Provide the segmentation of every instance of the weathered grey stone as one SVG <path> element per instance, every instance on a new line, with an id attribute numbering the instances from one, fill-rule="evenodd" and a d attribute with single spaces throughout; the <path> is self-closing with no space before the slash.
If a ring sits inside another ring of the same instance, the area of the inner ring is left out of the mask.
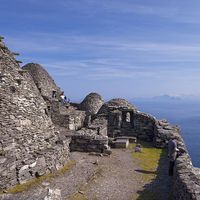
<path id="1" fill-rule="evenodd" d="M 91 93 L 87 95 L 80 105 L 80 109 L 84 110 L 84 112 L 85 110 L 87 115 L 93 115 L 97 113 L 101 107 L 103 105 L 104 101 L 100 95 L 96 93 Z"/>
<path id="2" fill-rule="evenodd" d="M 52 92 L 55 91 L 58 98 L 61 93 L 61 92 L 60 88 L 57 87 L 54 81 L 50 76 L 46 70 L 40 65 L 35 63 L 29 63 L 22 67 L 24 68 L 21 68 L 29 72 L 32 77 L 38 89 L 43 96 L 52 97 Z"/>
<path id="3" fill-rule="evenodd" d="M 61 190 L 57 189 L 50 189 L 49 187 L 48 191 L 47 196 L 45 196 L 44 200 L 61 200 Z"/>
<path id="4" fill-rule="evenodd" d="M 6 158 L 0 158 L 0 164 L 6 163 L 4 162 L 8 159 Z"/>
<path id="5" fill-rule="evenodd" d="M 117 99 L 113 99 L 103 104 L 98 113 L 99 114 L 108 114 L 110 111 L 119 109 L 123 109 L 123 108 L 127 109 L 136 110 L 136 108 L 126 100 L 125 99 L 115 98 Z"/>
<path id="6" fill-rule="evenodd" d="M 127 148 L 129 144 L 129 140 L 127 139 L 117 139 L 115 142 L 115 148 Z"/>
<path id="7" fill-rule="evenodd" d="M 0 139 L 1 137 L 0 146 L 0 154 L 1 158 L 0 167 L 1 171 L 0 178 L 0 189 L 5 188 L 17 183 L 23 183 L 30 179 L 35 177 L 36 169 L 39 166 L 34 164 L 41 153 L 45 158 L 46 162 L 45 166 L 40 165 L 40 169 L 46 172 L 49 169 L 56 169 L 56 163 L 52 162 L 52 160 L 57 160 L 61 165 L 67 162 L 69 156 L 61 157 L 58 152 L 69 149 L 69 142 L 64 145 L 57 146 L 56 143 L 58 137 L 50 117 L 45 112 L 47 105 L 38 89 L 29 73 L 22 70 L 10 51 L 7 48 L 2 50 L 0 47 L 0 73 L 4 75 L 4 82 L 0 81 Z M 54 147 L 50 155 L 48 152 L 50 147 Z M 49 96 L 48 89 L 49 85 L 44 84 Z"/>

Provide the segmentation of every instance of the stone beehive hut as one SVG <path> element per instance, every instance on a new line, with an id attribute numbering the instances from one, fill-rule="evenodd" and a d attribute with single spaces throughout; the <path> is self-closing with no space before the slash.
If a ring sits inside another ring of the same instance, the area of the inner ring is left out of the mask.
<path id="1" fill-rule="evenodd" d="M 98 94 L 96 93 L 91 93 L 89 94 L 88 94 L 82 102 L 80 106 L 82 110 L 85 110 L 87 114 L 92 115 L 96 114 L 99 110 L 103 104 L 104 102 L 103 98 Z"/>
<path id="2" fill-rule="evenodd" d="M 0 189 L 5 188 L 16 184 L 25 182 L 30 179 L 55 170 L 64 165 L 68 158 L 68 146 L 69 141 L 65 140 L 60 141 L 58 134 L 54 129 L 54 125 L 49 117 L 45 112 L 47 106 L 39 92 L 30 75 L 24 70 L 20 69 L 19 65 L 12 54 L 0 39 L 0 139 Z"/>
<path id="3" fill-rule="evenodd" d="M 41 65 L 34 63 L 30 63 L 23 66 L 23 69 L 27 70 L 29 72 L 33 79 L 40 92 L 42 95 L 43 96 L 51 97 L 53 92 L 54 90 L 56 95 L 58 98 L 60 94 L 61 93 L 60 88 L 57 87 L 54 81 L 50 75 L 48 73 Z"/>
<path id="4" fill-rule="evenodd" d="M 115 99 L 113 99 L 103 104 L 103 105 L 99 110 L 98 114 L 109 114 L 109 111 L 120 109 L 127 109 L 136 110 L 136 108 L 126 100 L 125 99 L 117 98 Z"/>

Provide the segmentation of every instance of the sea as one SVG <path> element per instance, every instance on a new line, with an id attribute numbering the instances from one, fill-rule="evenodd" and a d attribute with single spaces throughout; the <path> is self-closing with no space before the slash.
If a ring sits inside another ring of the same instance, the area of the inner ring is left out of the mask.
<path id="1" fill-rule="evenodd" d="M 178 125 L 181 129 L 181 133 L 186 145 L 194 166 L 200 168 L 200 149 L 199 151 L 200 145 L 200 100 L 187 99 L 171 98 L 168 97 L 164 98 L 148 98 L 150 99 L 140 98 L 142 99 L 137 98 L 130 100 L 131 103 L 136 106 L 139 110 L 143 112 L 148 113 L 154 116 L 158 119 L 167 119 L 171 124 Z"/>

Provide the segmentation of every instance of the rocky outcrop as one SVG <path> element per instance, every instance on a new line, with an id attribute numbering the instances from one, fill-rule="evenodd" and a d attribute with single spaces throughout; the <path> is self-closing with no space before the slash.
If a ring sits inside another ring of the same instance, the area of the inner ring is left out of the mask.
<path id="1" fill-rule="evenodd" d="M 80 108 L 85 111 L 86 111 L 86 114 L 91 115 L 93 115 L 97 113 L 103 104 L 104 102 L 103 98 L 98 94 L 96 93 L 89 93 L 91 94 L 87 95 L 80 105 Z"/>

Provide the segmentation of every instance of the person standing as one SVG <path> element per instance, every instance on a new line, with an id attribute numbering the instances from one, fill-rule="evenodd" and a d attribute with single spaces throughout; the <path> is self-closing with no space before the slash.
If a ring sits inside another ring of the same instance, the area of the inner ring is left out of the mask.
<path id="1" fill-rule="evenodd" d="M 61 104 L 62 105 L 64 105 L 65 101 L 65 96 L 63 91 L 60 96 Z"/>
<path id="2" fill-rule="evenodd" d="M 179 151 L 177 147 L 177 136 L 176 138 L 175 136 L 171 138 L 168 143 L 168 150 L 169 166 L 169 176 L 173 176 L 174 167 L 177 156 L 177 152 Z"/>

